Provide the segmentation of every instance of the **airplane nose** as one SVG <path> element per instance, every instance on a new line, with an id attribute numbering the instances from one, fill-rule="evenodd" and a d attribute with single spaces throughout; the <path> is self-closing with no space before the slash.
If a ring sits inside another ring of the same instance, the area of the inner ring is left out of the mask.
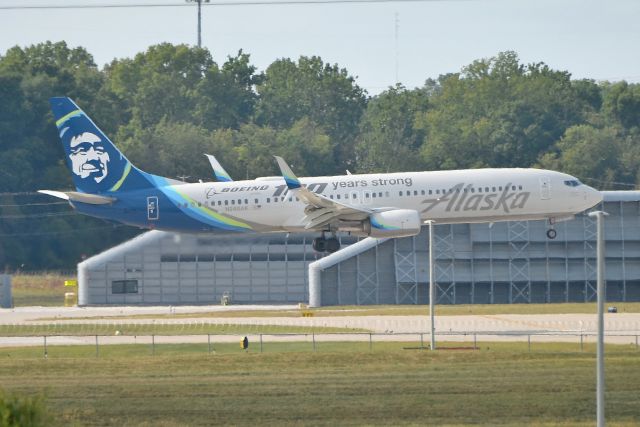
<path id="1" fill-rule="evenodd" d="M 602 193 L 599 191 L 591 187 L 587 187 L 585 190 L 585 200 L 588 204 L 590 208 L 602 202 L 603 198 Z"/>

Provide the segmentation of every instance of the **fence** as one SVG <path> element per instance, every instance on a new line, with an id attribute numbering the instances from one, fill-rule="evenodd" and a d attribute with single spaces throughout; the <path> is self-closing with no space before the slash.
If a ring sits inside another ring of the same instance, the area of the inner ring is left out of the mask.
<path id="1" fill-rule="evenodd" d="M 245 336 L 232 334 L 163 335 L 56 335 L 0 337 L 0 352 L 6 352 L 19 347 L 41 348 L 43 357 L 48 358 L 51 347 L 88 346 L 94 348 L 95 357 L 99 357 L 103 349 L 121 347 L 148 348 L 149 354 L 156 355 L 160 349 L 173 348 L 172 352 L 180 352 L 180 345 L 184 352 L 228 353 L 244 351 L 259 352 L 343 351 L 348 350 L 367 351 L 394 349 L 429 349 L 430 333 L 414 332 L 416 333 L 305 333 L 247 334 L 249 349 L 243 349 L 241 343 Z M 596 333 L 574 331 L 564 332 L 496 332 L 442 332 L 436 334 L 436 348 L 443 350 L 478 350 L 487 344 L 494 348 L 507 348 L 513 351 L 535 351 L 537 346 L 539 351 L 595 351 Z M 640 352 L 639 343 L 640 332 L 623 333 L 606 334 L 605 339 L 608 344 L 615 344 Z"/>

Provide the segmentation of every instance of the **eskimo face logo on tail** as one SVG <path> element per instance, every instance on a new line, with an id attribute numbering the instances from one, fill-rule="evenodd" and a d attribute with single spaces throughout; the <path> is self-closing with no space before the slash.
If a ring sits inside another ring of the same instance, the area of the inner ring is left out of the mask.
<path id="1" fill-rule="evenodd" d="M 108 176 L 108 166 L 110 161 L 110 157 L 102 140 L 95 134 L 89 132 L 85 132 L 71 138 L 70 143 L 70 153 L 69 157 L 71 161 L 73 173 L 83 179 L 91 178 L 97 183 L 99 183 Z"/>

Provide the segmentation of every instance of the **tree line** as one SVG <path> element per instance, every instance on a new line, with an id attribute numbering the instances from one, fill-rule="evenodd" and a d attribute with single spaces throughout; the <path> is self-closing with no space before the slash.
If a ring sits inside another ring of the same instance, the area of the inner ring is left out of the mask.
<path id="1" fill-rule="evenodd" d="M 135 165 L 151 173 L 191 181 L 212 179 L 212 173 L 203 153 L 215 154 L 234 179 L 245 179 L 278 174 L 272 155 L 284 155 L 299 176 L 341 174 L 347 169 L 354 173 L 494 167 L 541 167 L 567 172 L 600 189 L 634 189 L 640 180 L 640 84 L 572 79 L 568 72 L 554 69 L 543 63 L 522 64 L 515 52 L 500 52 L 495 57 L 476 60 L 459 71 L 426 80 L 423 86 L 410 90 L 399 84 L 371 97 L 346 69 L 315 56 L 276 60 L 262 72 L 251 64 L 250 56 L 242 50 L 219 65 L 208 50 L 184 45 L 159 44 L 131 58 L 115 59 L 100 69 L 87 49 L 47 42 L 27 47 L 13 47 L 0 56 L 0 264 L 9 270 L 21 268 L 30 270 L 71 268 L 82 258 L 136 235 L 138 230 L 74 214 L 67 205 L 33 193 L 38 189 L 72 189 L 72 185 L 47 99 L 53 96 L 69 96 L 94 119 Z"/>

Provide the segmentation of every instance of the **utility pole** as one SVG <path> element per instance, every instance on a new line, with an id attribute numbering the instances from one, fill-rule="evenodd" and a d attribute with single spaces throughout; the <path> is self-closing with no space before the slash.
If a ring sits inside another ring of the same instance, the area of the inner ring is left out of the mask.
<path id="1" fill-rule="evenodd" d="M 428 220 L 429 238 L 429 245 L 428 243 L 429 251 L 429 300 L 430 322 L 431 327 L 430 336 L 430 346 L 431 350 L 436 350 L 435 329 L 435 309 L 436 289 L 436 285 L 434 281 L 434 264 L 435 260 L 433 252 L 433 220 Z"/>
<path id="2" fill-rule="evenodd" d="M 184 0 L 188 3 L 197 3 L 198 10 L 197 15 L 197 44 L 198 48 L 201 48 L 201 32 L 202 24 L 201 26 L 202 16 L 201 10 L 202 6 L 202 3 L 208 3 L 211 1 L 209 0 Z"/>
<path id="3" fill-rule="evenodd" d="M 608 213 L 601 211 L 589 212 L 589 216 L 597 219 L 597 316 L 598 320 L 597 349 L 597 394 L 596 398 L 597 404 L 597 427 L 605 427 L 605 395 L 604 346 L 604 305 L 606 296 L 605 281 L 605 259 L 604 236 L 604 218 Z"/>

